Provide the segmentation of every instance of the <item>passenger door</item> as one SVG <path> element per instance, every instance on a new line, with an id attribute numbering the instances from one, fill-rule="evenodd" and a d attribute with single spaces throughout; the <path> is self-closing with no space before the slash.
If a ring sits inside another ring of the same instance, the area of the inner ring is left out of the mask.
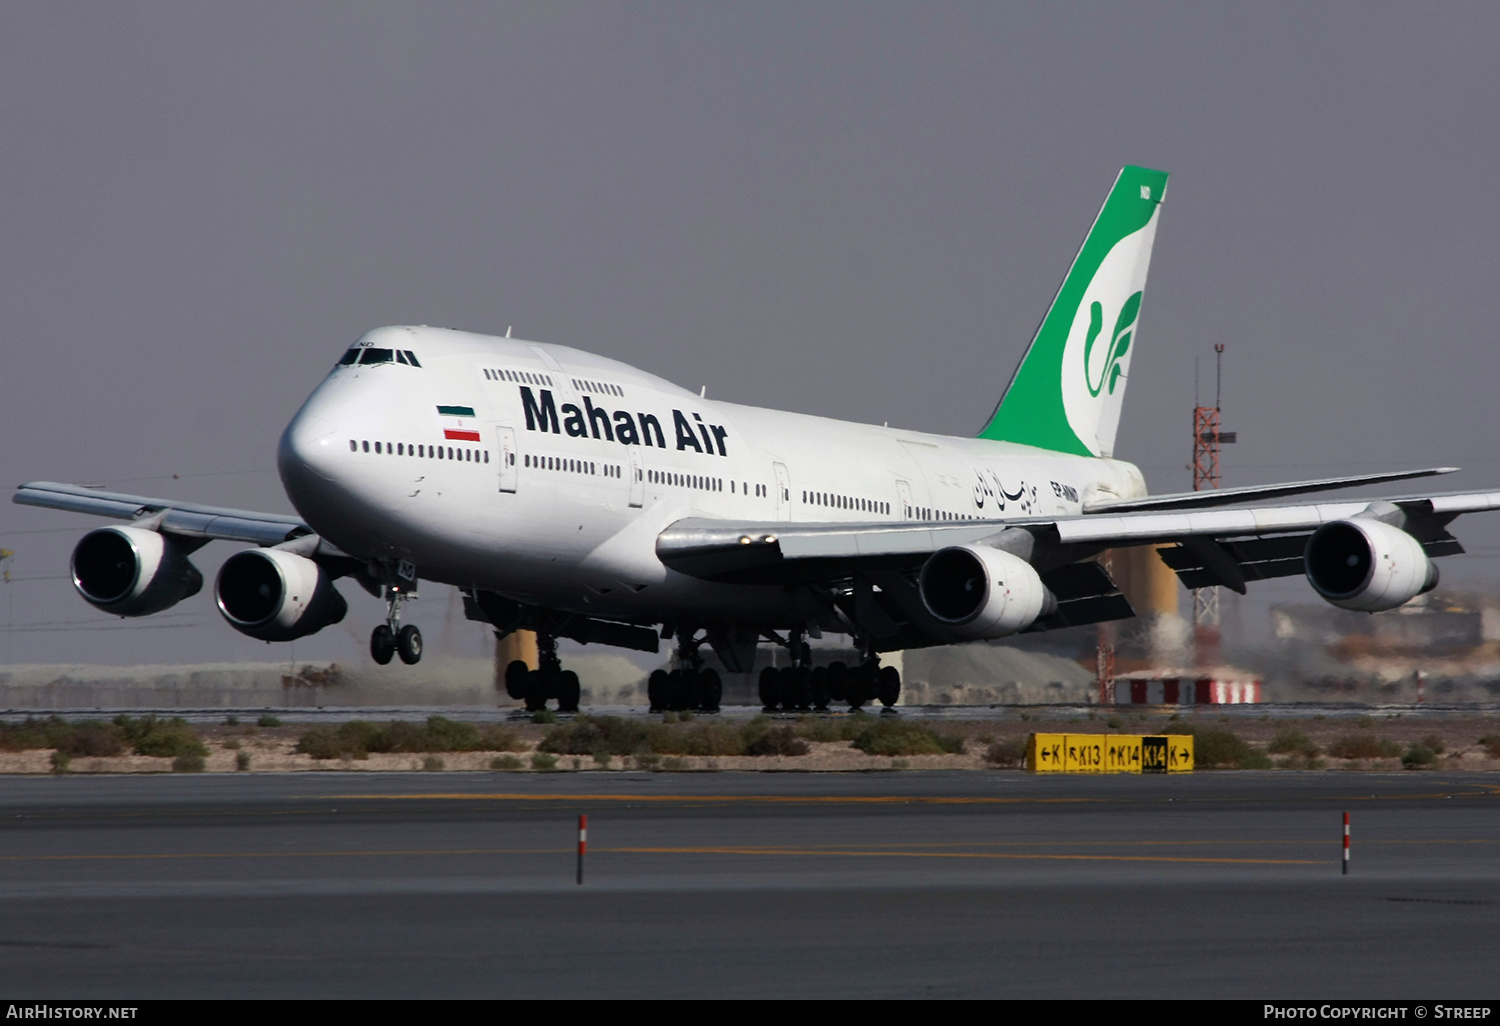
<path id="1" fill-rule="evenodd" d="M 788 471 L 784 464 L 777 462 L 773 464 L 776 490 L 775 501 L 776 521 L 790 521 L 790 485 Z"/>
<path id="2" fill-rule="evenodd" d="M 630 493 L 629 506 L 638 508 L 643 506 L 644 492 L 644 482 L 643 457 L 638 447 L 630 447 L 629 451 L 630 457 Z"/>
<path id="3" fill-rule="evenodd" d="M 517 491 L 518 474 L 517 467 L 517 451 L 515 431 L 509 426 L 495 425 L 496 445 L 499 465 L 498 470 L 498 486 L 500 492 L 513 493 Z"/>

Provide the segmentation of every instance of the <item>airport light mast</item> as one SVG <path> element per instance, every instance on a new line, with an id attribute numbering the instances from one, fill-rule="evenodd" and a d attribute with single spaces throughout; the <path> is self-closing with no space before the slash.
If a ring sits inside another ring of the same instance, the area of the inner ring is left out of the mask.
<path id="1" fill-rule="evenodd" d="M 1221 480 L 1220 450 L 1222 445 L 1236 443 L 1237 433 L 1221 431 L 1222 356 L 1226 346 L 1220 343 L 1213 346 L 1216 356 L 1216 380 L 1215 403 L 1212 407 L 1198 405 L 1196 397 L 1193 418 L 1193 490 L 1219 489 Z M 1220 637 L 1219 589 L 1214 586 L 1194 589 L 1193 621 L 1195 646 L 1200 667 L 1218 662 Z"/>

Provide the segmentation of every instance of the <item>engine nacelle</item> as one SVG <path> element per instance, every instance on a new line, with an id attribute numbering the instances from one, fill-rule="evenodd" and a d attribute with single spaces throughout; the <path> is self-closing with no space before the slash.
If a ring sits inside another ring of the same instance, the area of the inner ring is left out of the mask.
<path id="1" fill-rule="evenodd" d="M 202 573 L 191 563 L 183 547 L 171 537 L 149 529 L 128 526 L 102 528 L 87 533 L 74 549 L 71 560 L 72 580 L 80 595 L 94 607 L 119 616 L 143 616 L 161 611 L 198 592 L 202 585 Z"/>
<path id="2" fill-rule="evenodd" d="M 1374 612 L 1395 608 L 1436 586 L 1439 574 L 1418 540 L 1407 532 L 1378 520 L 1358 517 L 1327 523 L 1313 533 L 1305 549 L 1306 578 L 1321 597 L 1333 605 L 1350 610 Z"/>
<path id="3" fill-rule="evenodd" d="M 959 636 L 977 639 L 996 638 L 1019 632 L 1030 626 L 1038 617 L 1056 610 L 1056 600 L 1029 563 L 1014 554 L 989 547 L 972 545 L 946 548 L 929 557 L 918 579 L 920 596 L 929 613 Z"/>
<path id="4" fill-rule="evenodd" d="M 347 611 L 347 603 L 334 586 L 332 577 L 313 560 L 286 551 L 274 549 L 246 549 L 230 557 L 221 568 L 215 584 L 216 600 L 221 613 L 231 626 L 250 637 L 266 641 L 289 641 L 312 634 L 343 619 Z"/>

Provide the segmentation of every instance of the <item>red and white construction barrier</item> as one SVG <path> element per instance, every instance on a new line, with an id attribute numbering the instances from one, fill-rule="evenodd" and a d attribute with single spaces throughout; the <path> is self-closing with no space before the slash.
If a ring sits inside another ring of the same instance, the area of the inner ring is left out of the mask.
<path id="1" fill-rule="evenodd" d="M 1114 684 L 1115 704 L 1166 704 L 1173 705 L 1250 704 L 1262 702 L 1262 686 L 1259 680 L 1221 680 L 1209 678 L 1169 677 L 1146 679 L 1117 678 Z"/>

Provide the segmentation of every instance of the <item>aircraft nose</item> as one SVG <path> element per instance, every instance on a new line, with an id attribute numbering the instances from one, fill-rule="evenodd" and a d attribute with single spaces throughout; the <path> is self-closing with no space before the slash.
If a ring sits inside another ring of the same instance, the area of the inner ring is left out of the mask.
<path id="1" fill-rule="evenodd" d="M 333 464 L 341 438 L 335 434 L 335 425 L 317 412 L 304 408 L 285 429 L 278 448 L 278 468 L 284 482 L 291 488 L 294 480 L 312 482 L 309 477 L 329 482 L 334 476 Z"/>

